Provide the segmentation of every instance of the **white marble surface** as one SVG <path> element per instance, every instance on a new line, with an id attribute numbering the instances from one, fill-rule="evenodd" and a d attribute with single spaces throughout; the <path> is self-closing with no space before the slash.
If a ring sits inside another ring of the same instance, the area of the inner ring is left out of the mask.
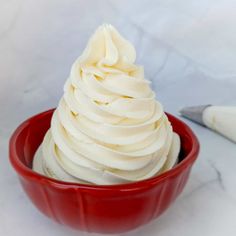
<path id="1" fill-rule="evenodd" d="M 236 104 L 236 29 L 235 25 L 236 15 L 236 2 L 232 0 L 198 0 L 148 0 L 142 1 L 128 0 L 111 1 L 81 0 L 0 0 L 0 148 L 1 152 L 0 171 L 0 235 L 16 236 L 87 235 L 56 224 L 40 214 L 29 201 L 23 192 L 13 170 L 10 166 L 8 160 L 8 142 L 10 134 L 19 123 L 31 115 L 55 106 L 62 93 L 62 86 L 69 73 L 71 64 L 80 53 L 89 36 L 98 25 L 104 22 L 112 23 L 128 38 L 135 44 L 138 54 L 138 61 L 145 66 L 147 77 L 153 81 L 153 87 L 157 93 L 159 99 L 164 105 L 166 110 L 177 115 L 180 108 L 186 105 L 192 105 L 208 103 L 219 104 Z M 193 169 L 191 177 L 184 191 L 172 207 L 157 220 L 137 230 L 126 234 L 130 236 L 147 235 L 170 236 L 174 235 L 191 236 L 208 235 L 206 236 L 236 235 L 236 145 L 208 130 L 191 123 L 187 122 L 197 134 L 201 143 L 201 153 Z"/>

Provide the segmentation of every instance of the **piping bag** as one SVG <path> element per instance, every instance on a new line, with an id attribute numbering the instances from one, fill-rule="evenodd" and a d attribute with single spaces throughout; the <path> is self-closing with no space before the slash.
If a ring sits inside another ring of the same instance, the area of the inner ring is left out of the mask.
<path id="1" fill-rule="evenodd" d="M 201 125 L 213 130 L 229 139 L 230 140 L 236 143 L 236 106 L 221 106 L 207 105 L 204 105 L 200 106 L 186 107 L 180 110 L 180 114 L 184 117 L 189 119 Z"/>

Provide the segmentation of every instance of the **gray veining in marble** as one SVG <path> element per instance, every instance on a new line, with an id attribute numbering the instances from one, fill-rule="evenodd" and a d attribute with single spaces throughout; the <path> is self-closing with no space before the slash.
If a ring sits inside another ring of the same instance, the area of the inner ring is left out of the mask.
<path id="1" fill-rule="evenodd" d="M 56 106 L 58 100 L 62 94 L 62 87 L 69 73 L 71 64 L 81 52 L 89 36 L 97 26 L 105 22 L 115 25 L 135 46 L 137 50 L 137 61 L 145 66 L 146 77 L 150 79 L 159 99 L 163 104 L 166 110 L 178 116 L 179 109 L 185 106 L 204 104 L 229 105 L 236 105 L 236 26 L 236 2 L 232 0 L 177 0 L 139 0 L 98 0 L 42 0 L 38 1 L 28 0 L 0 0 L 0 148 L 1 152 L 0 171 L 0 235 L 17 236 L 38 235 L 51 236 L 78 235 L 78 232 L 56 224 L 40 214 L 29 202 L 22 190 L 14 172 L 8 162 L 8 140 L 15 127 L 26 118 L 36 113 Z M 205 128 L 185 120 L 197 134 L 201 143 L 201 151 L 200 156 L 193 169 L 191 177 L 184 191 L 172 207 L 167 210 L 159 219 L 135 231 L 128 233 L 128 236 L 146 235 L 170 236 L 174 235 L 191 236 L 208 235 L 206 236 L 236 235 L 236 170 L 236 145 Z M 88 235 L 80 231 L 79 235 Z"/>

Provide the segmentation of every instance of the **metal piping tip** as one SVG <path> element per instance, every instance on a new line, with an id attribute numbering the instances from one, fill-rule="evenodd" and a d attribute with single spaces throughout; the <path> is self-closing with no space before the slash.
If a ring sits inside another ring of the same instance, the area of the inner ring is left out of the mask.
<path id="1" fill-rule="evenodd" d="M 188 119 L 201 125 L 205 126 L 203 119 L 203 113 L 206 108 L 212 105 L 200 105 L 202 106 L 197 106 L 185 107 L 182 109 L 180 111 L 181 116 L 182 116 Z"/>

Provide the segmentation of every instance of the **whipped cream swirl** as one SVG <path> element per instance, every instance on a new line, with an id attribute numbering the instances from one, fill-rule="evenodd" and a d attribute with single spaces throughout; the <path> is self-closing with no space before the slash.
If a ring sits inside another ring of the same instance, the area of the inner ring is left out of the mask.
<path id="1" fill-rule="evenodd" d="M 160 104 L 155 98 L 155 93 L 151 90 L 149 81 L 144 78 L 144 71 L 142 67 L 135 64 L 136 54 L 134 47 L 118 33 L 116 29 L 110 25 L 100 26 L 89 41 L 87 46 L 83 53 L 73 64 L 70 75 L 64 87 L 64 94 L 52 117 L 51 126 L 47 133 L 41 146 L 36 155 L 33 168 L 37 171 L 43 173 L 48 176 L 66 181 L 105 185 L 122 183 L 146 179 L 169 169 L 176 163 L 180 147 L 179 136 L 172 131 L 172 127 Z M 39 169 L 40 157 L 43 161 Z"/>

